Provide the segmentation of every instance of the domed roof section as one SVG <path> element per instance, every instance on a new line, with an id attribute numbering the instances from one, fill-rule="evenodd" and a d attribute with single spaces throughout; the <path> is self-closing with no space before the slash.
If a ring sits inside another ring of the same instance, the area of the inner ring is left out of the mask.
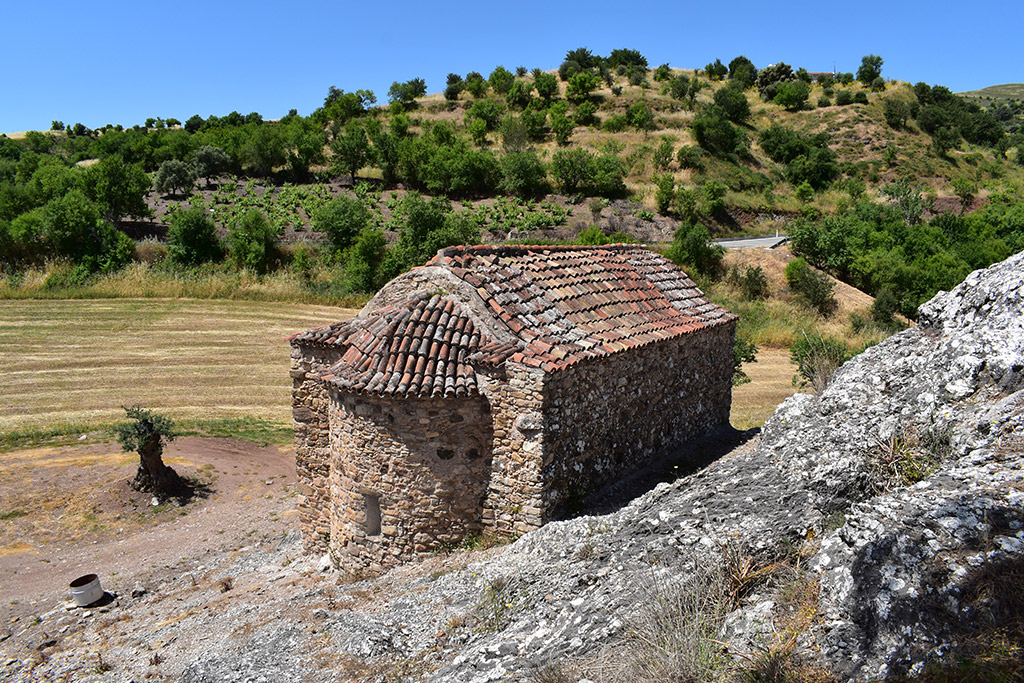
<path id="1" fill-rule="evenodd" d="M 333 344 L 347 347 L 340 361 L 331 367 L 323 377 L 324 381 L 346 391 L 390 397 L 466 397 L 477 393 L 476 375 L 469 362 L 470 356 L 482 350 L 492 355 L 499 349 L 482 335 L 464 307 L 446 295 L 420 292 L 403 301 L 371 312 L 368 317 L 352 320 L 337 328 L 325 329 L 322 336 L 331 338 Z"/>

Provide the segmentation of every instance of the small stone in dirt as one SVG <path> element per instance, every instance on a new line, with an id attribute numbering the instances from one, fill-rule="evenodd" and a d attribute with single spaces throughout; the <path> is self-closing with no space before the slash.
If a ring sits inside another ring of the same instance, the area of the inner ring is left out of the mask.
<path id="1" fill-rule="evenodd" d="M 155 507 L 160 505 L 160 502 L 158 498 L 154 496 L 151 500 L 151 506 Z"/>
<path id="2" fill-rule="evenodd" d="M 329 554 L 324 554 L 320 559 L 317 566 L 318 571 L 323 572 L 327 572 L 333 568 L 333 563 L 331 559 Z"/>
<path id="3" fill-rule="evenodd" d="M 86 611 L 81 614 L 82 618 L 89 618 L 93 615 L 91 609 Z"/>
<path id="4" fill-rule="evenodd" d="M 0 631 L 0 642 L 2 642 L 9 638 L 11 635 L 11 631 L 4 629 L 6 630 Z"/>
<path id="5" fill-rule="evenodd" d="M 132 589 L 131 593 L 131 597 L 135 599 L 141 598 L 147 594 L 147 590 L 140 584 L 136 584 Z"/>

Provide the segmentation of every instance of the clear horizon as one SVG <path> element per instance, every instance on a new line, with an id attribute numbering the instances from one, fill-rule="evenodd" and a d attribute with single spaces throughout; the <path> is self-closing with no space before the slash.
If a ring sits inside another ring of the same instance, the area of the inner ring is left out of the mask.
<path id="1" fill-rule="evenodd" d="M 110 1 L 86 6 L 58 0 L 47 5 L 45 14 L 25 4 L 5 8 L 8 30 L 0 54 L 6 66 L 0 133 L 49 129 L 52 120 L 95 128 L 108 124 L 135 125 L 150 117 L 175 118 L 257 112 L 269 120 L 281 117 L 293 108 L 305 116 L 321 105 L 330 85 L 348 91 L 368 88 L 384 104 L 391 82 L 423 77 L 430 93 L 442 91 L 447 73 L 477 71 L 486 77 L 496 66 L 556 69 L 567 51 L 581 46 L 603 56 L 616 48 L 639 49 L 653 67 L 666 62 L 675 68 L 700 69 L 717 58 L 726 63 L 742 53 L 759 68 L 781 61 L 813 71 L 856 71 L 864 54 L 881 55 L 884 78 L 943 85 L 956 92 L 1024 81 L 1024 71 L 1015 52 L 1024 5 L 1004 0 L 974 2 L 968 15 L 960 3 L 894 2 L 881 11 L 864 8 L 844 12 L 806 0 L 772 4 L 742 0 L 723 10 L 705 3 L 649 3 L 642 8 L 607 2 L 542 3 L 531 0 L 495 8 L 459 0 L 439 8 L 403 0 L 386 7 L 307 2 L 288 7 L 266 1 L 207 3 L 186 0 L 175 7 Z"/>

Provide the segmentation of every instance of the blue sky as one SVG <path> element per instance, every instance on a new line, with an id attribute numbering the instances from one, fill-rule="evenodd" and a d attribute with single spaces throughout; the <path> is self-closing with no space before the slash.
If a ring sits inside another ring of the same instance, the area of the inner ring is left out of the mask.
<path id="1" fill-rule="evenodd" d="M 584 46 L 601 55 L 622 47 L 641 50 L 652 66 L 666 62 L 681 68 L 701 67 L 718 57 L 725 63 L 742 53 L 760 67 L 780 60 L 813 71 L 855 71 L 863 54 L 878 54 L 884 58 L 884 77 L 946 85 L 956 91 L 1024 80 L 1024 63 L 1019 50 L 1024 22 L 1024 3 L 1014 0 L 851 3 L 760 1 L 704 2 L 534 2 L 313 2 L 219 1 L 147 2 L 71 2 L 52 0 L 42 5 L 9 2 L 2 13 L 6 25 L 0 45 L 0 64 L 4 64 L 0 102 L 0 132 L 46 129 L 54 119 L 96 127 L 109 123 L 136 124 L 151 116 L 162 118 L 258 111 L 266 118 L 278 118 L 294 107 L 305 116 L 321 104 L 329 86 L 373 90 L 382 103 L 392 82 L 424 77 L 431 93 L 442 90 L 447 72 L 479 71 L 486 77 L 495 66 L 556 69 L 568 49 Z"/>

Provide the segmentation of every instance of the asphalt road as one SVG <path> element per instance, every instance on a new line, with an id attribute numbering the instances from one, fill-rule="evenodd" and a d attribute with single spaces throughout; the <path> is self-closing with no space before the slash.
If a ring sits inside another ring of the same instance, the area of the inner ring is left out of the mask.
<path id="1" fill-rule="evenodd" d="M 786 235 L 781 234 L 776 236 L 767 236 L 740 238 L 731 238 L 714 240 L 715 243 L 719 244 L 728 249 L 751 248 L 767 248 L 780 245 L 789 239 Z"/>

